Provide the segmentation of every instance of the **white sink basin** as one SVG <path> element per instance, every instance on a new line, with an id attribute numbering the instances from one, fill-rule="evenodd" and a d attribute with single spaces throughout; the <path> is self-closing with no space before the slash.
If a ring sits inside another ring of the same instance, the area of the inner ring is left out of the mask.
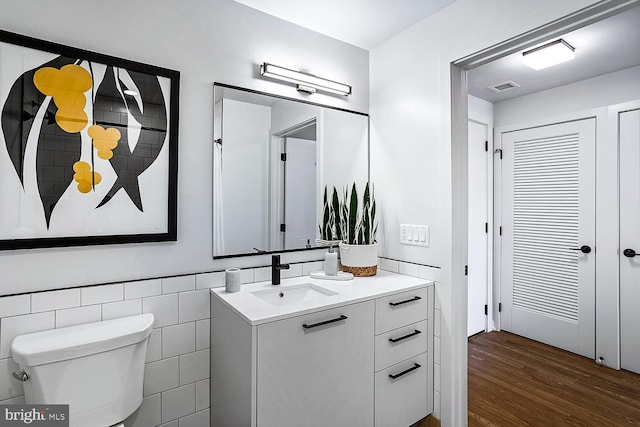
<path id="1" fill-rule="evenodd" d="M 251 292 L 256 296 L 268 303 L 274 306 L 279 306 L 302 302 L 307 302 L 333 295 L 337 295 L 337 293 L 309 283 L 281 287 L 279 286 L 272 289 Z"/>

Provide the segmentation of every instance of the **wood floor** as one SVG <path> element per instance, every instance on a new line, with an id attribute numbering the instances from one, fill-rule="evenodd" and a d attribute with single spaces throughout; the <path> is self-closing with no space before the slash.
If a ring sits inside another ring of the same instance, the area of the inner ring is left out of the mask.
<path id="1" fill-rule="evenodd" d="M 468 378 L 468 426 L 640 426 L 640 376 L 626 371 L 618 371 L 595 364 L 592 360 L 529 340 L 506 332 L 492 332 L 471 337 L 469 341 Z"/>

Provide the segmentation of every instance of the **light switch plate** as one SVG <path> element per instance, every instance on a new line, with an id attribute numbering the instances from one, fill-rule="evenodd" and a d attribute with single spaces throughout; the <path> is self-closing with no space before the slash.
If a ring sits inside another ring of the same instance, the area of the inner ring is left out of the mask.
<path id="1" fill-rule="evenodd" d="M 430 233 L 429 226 L 425 225 L 400 224 L 400 243 L 402 244 L 418 246 L 423 246 L 428 247 L 430 244 Z"/>

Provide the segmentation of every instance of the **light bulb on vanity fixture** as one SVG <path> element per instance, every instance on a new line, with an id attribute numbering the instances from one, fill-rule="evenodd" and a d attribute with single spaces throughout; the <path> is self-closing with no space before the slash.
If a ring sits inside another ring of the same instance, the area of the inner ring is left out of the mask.
<path id="1" fill-rule="evenodd" d="M 298 71 L 293 70 L 265 62 L 261 65 L 260 70 L 261 75 L 268 77 L 297 84 L 297 90 L 308 93 L 314 93 L 317 91 L 327 92 L 346 96 L 351 94 L 351 86 Z"/>
<path id="2" fill-rule="evenodd" d="M 575 50 L 572 46 L 562 39 L 559 39 L 554 41 L 524 52 L 522 58 L 523 63 L 536 70 L 542 69 L 564 62 L 571 60 L 575 58 Z"/>

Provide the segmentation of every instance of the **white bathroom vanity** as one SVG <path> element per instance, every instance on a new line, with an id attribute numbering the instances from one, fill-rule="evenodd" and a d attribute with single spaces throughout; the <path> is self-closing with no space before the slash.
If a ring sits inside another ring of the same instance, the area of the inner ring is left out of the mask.
<path id="1" fill-rule="evenodd" d="M 377 276 L 357 278 L 349 281 L 329 281 L 303 277 L 284 279 L 278 287 L 265 282 L 242 285 L 241 292 L 229 293 L 222 288 L 211 289 L 211 426 L 283 427 L 288 426 L 409 426 L 433 412 L 433 334 L 434 282 L 379 270 Z"/>

